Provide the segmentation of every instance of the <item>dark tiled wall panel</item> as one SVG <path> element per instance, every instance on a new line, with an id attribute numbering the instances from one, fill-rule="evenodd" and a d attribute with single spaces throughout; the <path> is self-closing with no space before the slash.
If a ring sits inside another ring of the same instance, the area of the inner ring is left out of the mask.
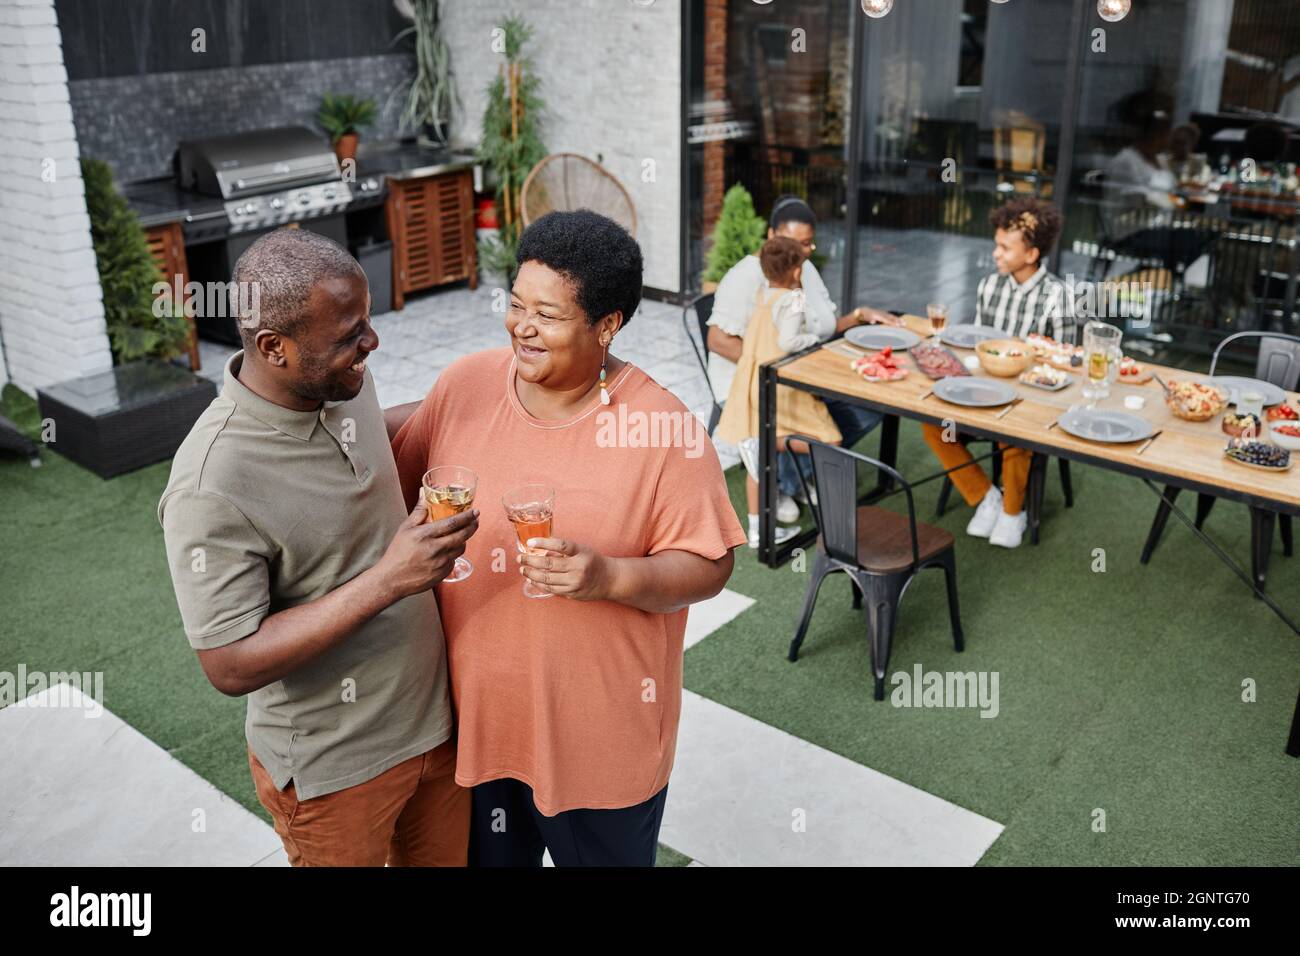
<path id="1" fill-rule="evenodd" d="M 179 140 L 299 123 L 315 129 L 314 115 L 324 92 L 346 93 L 373 99 L 380 109 L 376 124 L 362 133 L 364 138 L 385 139 L 396 138 L 403 97 L 392 92 L 413 74 L 413 59 L 406 53 L 80 80 L 68 83 L 81 156 L 108 160 L 120 182 L 171 174 L 171 156 Z"/>

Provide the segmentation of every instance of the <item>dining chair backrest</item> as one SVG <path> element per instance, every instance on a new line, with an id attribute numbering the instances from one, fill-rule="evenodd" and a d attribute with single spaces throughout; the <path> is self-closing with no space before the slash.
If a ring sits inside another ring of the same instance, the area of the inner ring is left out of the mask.
<path id="1" fill-rule="evenodd" d="M 707 357 L 709 353 L 708 342 L 708 319 L 711 314 L 714 298 L 714 293 L 698 296 L 683 309 L 683 323 L 684 331 L 700 366 L 712 390 L 712 385 L 709 375 Z M 695 333 L 699 334 L 699 343 L 696 342 Z M 694 320 L 690 317 L 693 312 Z"/>
<path id="2" fill-rule="evenodd" d="M 698 297 L 693 301 L 692 305 L 705 355 L 708 355 L 708 322 L 712 312 L 715 299 L 715 293 L 709 293 Z"/>
<path id="3" fill-rule="evenodd" d="M 1260 339 L 1256 365 L 1256 377 L 1288 391 L 1295 391 L 1300 381 L 1300 337 L 1284 333 L 1265 331 L 1242 331 L 1224 338 L 1215 349 L 1210 366 L 1210 376 L 1215 374 L 1220 354 L 1228 344 L 1241 339 L 1252 338 Z"/>
<path id="4" fill-rule="evenodd" d="M 806 442 L 810 449 L 817 502 L 814 515 L 826 554 L 832 559 L 853 565 L 858 563 L 858 493 L 857 470 L 860 463 L 873 467 L 892 477 L 906 495 L 913 564 L 920 563 L 915 510 L 910 484 L 892 467 L 876 459 L 802 435 L 791 435 L 790 440 Z M 802 469 L 796 469 L 807 500 L 807 485 Z"/>

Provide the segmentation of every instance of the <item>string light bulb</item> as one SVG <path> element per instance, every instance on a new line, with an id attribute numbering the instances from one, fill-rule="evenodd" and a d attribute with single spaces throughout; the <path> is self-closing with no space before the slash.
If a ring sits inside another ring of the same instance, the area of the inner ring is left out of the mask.
<path id="1" fill-rule="evenodd" d="M 860 0 L 861 7 L 863 11 L 868 17 L 875 18 L 881 18 L 889 14 L 893 8 L 894 0 Z"/>
<path id="2" fill-rule="evenodd" d="M 1117 22 L 1123 19 L 1130 12 L 1132 5 L 1132 0 L 1098 0 L 1097 7 L 1098 15 L 1107 22 Z"/>

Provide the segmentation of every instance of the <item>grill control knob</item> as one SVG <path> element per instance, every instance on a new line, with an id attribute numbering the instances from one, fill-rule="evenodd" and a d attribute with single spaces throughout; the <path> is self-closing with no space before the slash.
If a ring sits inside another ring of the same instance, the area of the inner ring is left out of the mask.
<path id="1" fill-rule="evenodd" d="M 310 203 L 311 197 L 309 193 L 305 192 L 299 193 L 297 198 L 300 205 L 306 205 Z"/>
<path id="2" fill-rule="evenodd" d="M 335 197 L 335 191 L 332 189 L 326 189 L 323 193 L 324 198 L 327 200 L 333 200 Z"/>
<path id="3" fill-rule="evenodd" d="M 276 197 L 272 199 L 270 204 L 273 209 L 280 209 L 283 207 L 284 203 L 283 199 L 279 197 Z"/>

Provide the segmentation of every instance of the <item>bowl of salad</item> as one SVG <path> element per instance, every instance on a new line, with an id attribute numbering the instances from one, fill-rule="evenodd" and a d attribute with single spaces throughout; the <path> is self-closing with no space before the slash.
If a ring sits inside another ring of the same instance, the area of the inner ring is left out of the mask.
<path id="1" fill-rule="evenodd" d="M 979 342 L 976 346 L 976 352 L 985 371 L 992 375 L 1000 377 L 1013 377 L 1019 375 L 1035 363 L 1034 349 L 1022 342 L 1014 339 L 994 339 Z"/>

